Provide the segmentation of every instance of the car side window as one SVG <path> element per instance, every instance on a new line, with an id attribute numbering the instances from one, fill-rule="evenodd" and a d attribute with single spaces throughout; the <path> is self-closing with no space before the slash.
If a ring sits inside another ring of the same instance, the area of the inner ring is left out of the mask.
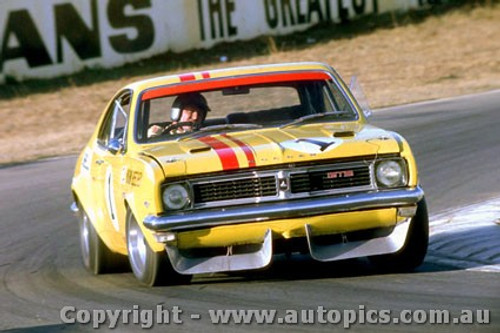
<path id="1" fill-rule="evenodd" d="M 130 111 L 130 92 L 127 91 L 121 94 L 112 101 L 99 131 L 98 136 L 98 143 L 104 147 L 109 148 L 111 142 L 118 143 L 123 146 L 126 141 L 128 120 Z"/>
<path id="2" fill-rule="evenodd" d="M 352 109 L 345 97 L 340 90 L 332 83 L 334 82 L 329 81 L 330 91 L 333 97 L 332 101 L 335 106 L 337 111 L 352 111 Z M 326 91 L 325 96 L 328 95 Z"/>

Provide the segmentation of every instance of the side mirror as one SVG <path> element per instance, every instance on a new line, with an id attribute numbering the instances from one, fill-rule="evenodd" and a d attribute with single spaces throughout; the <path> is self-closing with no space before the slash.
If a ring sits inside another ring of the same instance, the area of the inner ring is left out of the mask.
<path id="1" fill-rule="evenodd" d="M 112 154 L 116 154 L 122 150 L 123 149 L 123 145 L 121 141 L 119 139 L 115 138 L 114 138 L 109 141 L 107 148 Z"/>
<path id="2" fill-rule="evenodd" d="M 372 111 L 362 88 L 356 76 L 352 76 L 351 79 L 349 87 L 355 99 L 357 100 L 358 104 L 361 108 L 366 118 L 370 118 L 372 115 Z"/>

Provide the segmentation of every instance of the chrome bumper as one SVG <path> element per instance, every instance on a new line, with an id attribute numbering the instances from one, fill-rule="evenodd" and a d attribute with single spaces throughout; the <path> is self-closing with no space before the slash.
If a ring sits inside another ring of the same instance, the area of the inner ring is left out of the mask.
<path id="1" fill-rule="evenodd" d="M 305 217 L 344 212 L 411 205 L 416 204 L 424 197 L 424 190 L 418 185 L 416 188 L 367 192 L 331 197 L 312 198 L 243 206 L 237 206 L 213 210 L 201 210 L 185 212 L 177 212 L 172 214 L 159 216 L 148 215 L 143 222 L 147 228 L 154 231 L 180 231 L 241 223 L 260 222 L 280 219 Z"/>

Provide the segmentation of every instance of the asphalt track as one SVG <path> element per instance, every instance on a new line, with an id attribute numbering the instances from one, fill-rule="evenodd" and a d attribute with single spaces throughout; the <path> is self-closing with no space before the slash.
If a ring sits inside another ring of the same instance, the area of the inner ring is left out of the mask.
<path id="1" fill-rule="evenodd" d="M 343 324 L 291 325 L 215 325 L 209 322 L 208 309 L 275 309 L 281 311 L 288 309 L 305 310 L 314 309 L 358 310 L 358 316 L 369 310 L 389 310 L 397 314 L 404 310 L 447 310 L 456 315 L 462 310 L 489 309 L 491 323 L 487 325 L 407 325 L 369 325 L 360 321 L 351 327 L 350 331 L 433 332 L 500 332 L 500 272 L 488 272 L 444 264 L 431 254 L 416 272 L 404 274 L 385 274 L 378 272 L 364 260 L 320 264 L 303 257 L 288 259 L 279 257 L 268 271 L 254 273 L 195 277 L 190 285 L 149 289 L 139 285 L 131 273 L 90 276 L 80 264 L 77 222 L 69 210 L 70 200 L 69 189 L 75 156 L 0 168 L 0 329 L 16 332 L 91 331 L 92 326 L 64 324 L 60 318 L 60 310 L 65 306 L 73 306 L 77 309 L 155 309 L 158 304 L 167 309 L 177 306 L 183 311 L 181 315 L 182 324 L 154 325 L 153 331 L 220 332 L 231 331 L 340 331 Z M 372 123 L 401 132 L 409 141 L 418 161 L 421 179 L 432 216 L 470 204 L 500 197 L 500 91 L 483 94 L 374 111 Z M 449 244 L 489 235 L 487 248 L 500 249 L 499 226 L 492 224 L 458 236 L 431 237 L 431 244 L 444 240 Z M 116 331 L 140 331 L 141 325 L 120 325 Z M 192 319 L 191 314 L 200 315 L 200 319 Z"/>

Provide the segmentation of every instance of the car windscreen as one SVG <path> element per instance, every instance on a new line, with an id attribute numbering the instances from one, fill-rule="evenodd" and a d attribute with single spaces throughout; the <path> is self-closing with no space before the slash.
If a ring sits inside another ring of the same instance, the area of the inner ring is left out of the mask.
<path id="1" fill-rule="evenodd" d="M 152 142 L 175 139 L 192 131 L 207 131 L 224 132 L 234 130 L 254 129 L 264 127 L 277 127 L 306 122 L 323 122 L 356 120 L 358 115 L 342 91 L 331 80 L 309 80 L 303 81 L 284 82 L 225 87 L 220 89 L 191 92 L 189 96 L 167 95 L 141 101 L 139 120 L 136 136 L 138 142 Z M 189 128 L 190 123 L 176 118 L 176 112 L 183 113 L 182 108 L 188 104 L 191 95 L 195 101 L 191 103 L 206 112 L 206 116 L 202 122 Z M 153 127 L 157 132 L 152 131 Z"/>

